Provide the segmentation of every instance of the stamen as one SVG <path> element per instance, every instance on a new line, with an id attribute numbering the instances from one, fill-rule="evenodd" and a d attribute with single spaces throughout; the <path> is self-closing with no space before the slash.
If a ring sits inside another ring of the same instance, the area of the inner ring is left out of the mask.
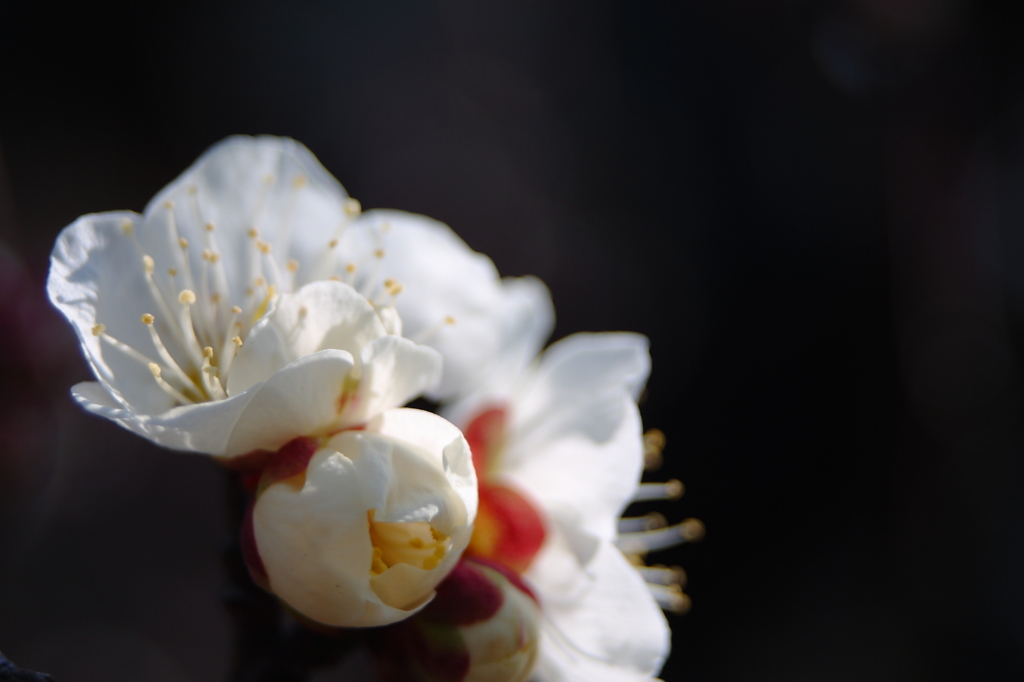
<path id="1" fill-rule="evenodd" d="M 634 502 L 654 500 L 670 500 L 679 499 L 684 493 L 685 489 L 682 483 L 675 478 L 664 483 L 641 483 L 637 488 L 633 495 L 632 500 Z"/>
<path id="2" fill-rule="evenodd" d="M 91 329 L 93 335 L 98 337 L 120 351 L 124 353 L 133 359 L 140 362 L 144 365 L 149 365 L 152 361 L 147 357 L 130 346 L 120 341 L 105 332 L 106 328 L 104 324 L 95 324 Z"/>
<path id="3" fill-rule="evenodd" d="M 221 351 L 219 364 L 222 376 L 226 379 L 234 358 L 237 348 L 240 346 L 233 341 L 241 338 L 237 336 L 230 338 L 231 332 L 242 327 L 238 320 L 238 316 L 242 313 L 242 309 L 238 306 L 234 306 L 230 309 L 231 317 L 224 334 L 224 340 Z"/>
<path id="4" fill-rule="evenodd" d="M 704 535 L 704 526 L 698 519 L 687 519 L 680 524 L 656 530 L 620 534 L 615 543 L 622 552 L 633 554 L 642 554 L 700 540 Z"/>
<path id="5" fill-rule="evenodd" d="M 358 216 L 361 212 L 361 205 L 359 201 L 353 198 L 348 198 L 344 203 L 344 210 L 345 214 L 351 217 Z"/>
<path id="6" fill-rule="evenodd" d="M 211 360 L 214 354 L 212 347 L 207 346 L 203 350 L 203 365 L 201 371 L 201 376 L 203 384 L 208 394 L 216 400 L 220 400 L 227 397 L 221 385 L 217 375 L 217 368 L 211 365 Z"/>
<path id="7" fill-rule="evenodd" d="M 678 585 L 664 585 L 648 584 L 647 588 L 662 609 L 681 615 L 687 613 L 690 609 L 692 604 L 690 598 L 684 593 Z"/>
<path id="8" fill-rule="evenodd" d="M 128 219 L 123 219 L 120 224 L 121 229 L 124 235 L 128 236 L 132 236 L 134 233 L 134 225 L 132 221 Z"/>
<path id="9" fill-rule="evenodd" d="M 192 386 L 192 381 L 184 371 L 180 367 L 166 348 L 154 326 L 155 319 L 153 315 L 147 313 L 142 315 L 141 320 L 147 327 L 154 345 L 159 355 L 166 365 L 175 375 L 178 380 L 181 381 L 183 386 L 188 387 Z"/>
<path id="10" fill-rule="evenodd" d="M 142 259 L 147 283 L 151 296 L 158 307 L 160 313 L 165 319 L 173 321 L 174 316 L 168 306 L 164 296 L 153 276 L 155 268 L 154 260 L 148 255 L 143 255 Z M 184 346 L 184 338 L 179 328 L 175 325 L 171 324 L 171 331 L 179 342 Z M 170 268 L 168 274 L 173 278 L 177 271 L 175 268 Z"/>
<path id="11" fill-rule="evenodd" d="M 186 289 L 180 292 L 179 299 L 181 306 L 179 313 L 179 323 L 185 338 L 185 346 L 195 367 L 201 367 L 203 360 L 201 347 L 192 324 L 191 313 L 191 307 L 196 301 L 195 293 L 192 290 Z"/>
<path id="12" fill-rule="evenodd" d="M 666 443 L 666 438 L 664 433 L 658 429 L 648 429 L 643 436 L 645 469 L 649 471 L 657 470 L 662 465 L 663 459 L 662 453 Z"/>
<path id="13" fill-rule="evenodd" d="M 421 345 L 429 342 L 444 326 L 456 325 L 456 319 L 452 316 L 446 316 L 443 320 L 431 326 L 422 330 L 410 339 L 414 342 Z"/>
<path id="14" fill-rule="evenodd" d="M 676 585 L 680 587 L 684 587 L 687 581 L 687 576 L 684 570 L 680 566 L 666 567 L 661 565 L 651 566 L 636 566 L 635 568 L 640 574 L 644 581 L 651 584 L 662 585 Z"/>
<path id="15" fill-rule="evenodd" d="M 618 533 L 624 533 L 644 531 L 658 529 L 667 526 L 667 521 L 663 514 L 653 512 L 644 516 L 629 518 L 621 518 L 618 522 Z"/>
<path id="16" fill-rule="evenodd" d="M 152 374 L 156 382 L 166 393 L 179 402 L 187 405 L 195 403 L 174 388 L 161 377 L 161 368 L 155 363 L 149 363 L 148 367 Z"/>

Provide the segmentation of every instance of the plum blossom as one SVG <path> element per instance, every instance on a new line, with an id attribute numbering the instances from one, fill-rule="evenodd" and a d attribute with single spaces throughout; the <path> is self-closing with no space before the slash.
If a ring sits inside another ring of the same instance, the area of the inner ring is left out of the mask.
<path id="1" fill-rule="evenodd" d="M 438 416 L 421 410 L 397 409 L 381 412 L 362 427 L 319 438 L 301 437 L 292 440 L 273 453 L 266 453 L 256 470 L 260 474 L 258 490 L 242 529 L 243 551 L 252 578 L 307 619 L 335 627 L 380 626 L 402 620 L 429 604 L 436 586 L 451 571 L 468 542 L 477 505 L 476 480 L 467 443 L 457 428 Z"/>
<path id="2" fill-rule="evenodd" d="M 638 484 L 644 465 L 645 446 L 636 400 L 651 369 L 646 338 L 630 333 L 574 334 L 552 345 L 534 362 L 515 373 L 512 360 L 468 397 L 448 407 L 448 416 L 463 429 L 471 446 L 480 482 L 480 508 L 467 555 L 486 557 L 521 572 L 538 596 L 545 617 L 535 678 L 545 682 L 650 680 L 660 669 L 669 651 L 669 628 L 660 607 L 682 610 L 688 602 L 679 589 L 676 570 L 635 566 L 628 556 L 698 538 L 699 522 L 691 520 L 670 528 L 652 529 L 646 519 L 619 519 L 632 500 L 676 497 L 680 484 Z M 518 347 L 526 347 L 547 330 L 543 323 L 524 330 Z"/>
<path id="3" fill-rule="evenodd" d="M 419 389 L 434 398 L 456 397 L 501 351 L 502 330 L 514 327 L 544 289 L 535 279 L 500 280 L 490 259 L 469 249 L 447 226 L 424 217 L 395 211 L 363 211 L 303 145 L 282 137 L 231 137 L 211 148 L 190 168 L 154 197 L 141 215 L 127 211 L 85 215 L 62 232 L 53 251 L 48 290 L 52 301 L 73 324 L 99 383 L 79 384 L 72 392 L 81 405 L 167 447 L 216 453 L 224 443 L 195 433 L 172 408 L 211 401 L 225 403 L 198 413 L 231 411 L 230 400 L 235 396 L 229 376 L 234 360 L 255 325 L 280 297 L 316 280 L 336 280 L 353 286 L 373 305 L 386 331 L 438 349 L 445 360 L 445 372 Z"/>
<path id="4" fill-rule="evenodd" d="M 531 675 L 538 654 L 541 616 L 535 596 L 516 574 L 497 564 L 464 558 L 438 587 L 436 599 L 418 614 L 394 626 L 379 630 L 371 641 L 379 674 L 384 682 L 525 682 Z"/>

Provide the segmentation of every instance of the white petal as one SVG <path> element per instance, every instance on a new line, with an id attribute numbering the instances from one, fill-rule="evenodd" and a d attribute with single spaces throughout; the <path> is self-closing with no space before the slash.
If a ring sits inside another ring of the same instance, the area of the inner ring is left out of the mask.
<path id="1" fill-rule="evenodd" d="M 384 279 L 391 278 L 402 284 L 403 290 L 394 301 L 402 320 L 405 336 L 415 340 L 422 334 L 423 342 L 438 350 L 445 359 L 444 377 L 439 387 L 428 394 L 435 399 L 449 398 L 473 387 L 488 370 L 501 348 L 501 328 L 505 308 L 518 292 L 506 294 L 491 259 L 472 250 L 444 224 L 425 217 L 398 211 L 373 210 L 366 213 L 348 229 L 338 248 L 359 266 L 356 275 L 357 288 L 372 298 L 380 293 Z M 454 324 L 445 324 L 447 318 L 454 318 Z M 374 255 L 383 254 L 378 263 Z"/>
<path id="2" fill-rule="evenodd" d="M 647 338 L 640 335 L 629 333 L 601 333 L 597 334 L 574 334 L 552 345 L 544 354 L 535 373 L 527 374 L 523 385 L 514 392 L 512 433 L 515 439 L 514 449 L 524 455 L 544 443 L 577 432 L 599 443 L 612 438 L 625 414 L 622 397 L 628 396 L 635 400 L 642 389 L 650 370 Z"/>
<path id="3" fill-rule="evenodd" d="M 318 622 L 333 626 L 380 625 L 401 620 L 425 605 L 426 601 L 408 610 L 390 607 L 383 603 L 370 586 L 371 545 L 367 525 L 367 505 L 354 463 L 347 456 L 326 448 L 317 453 L 310 462 L 304 486 L 298 491 L 286 482 L 269 486 L 257 500 L 253 517 L 256 543 L 273 591 L 298 611 Z"/>
<path id="4" fill-rule="evenodd" d="M 570 603 L 539 594 L 548 621 L 542 641 L 537 675 L 546 682 L 620 682 L 648 679 L 659 671 L 669 651 L 670 633 L 665 617 L 647 590 L 645 583 L 617 549 L 609 543 L 601 542 L 598 551 L 586 568 L 590 586 L 582 596 Z"/>
<path id="5" fill-rule="evenodd" d="M 146 365 L 103 342 L 91 332 L 94 324 L 103 324 L 110 335 L 135 349 L 152 360 L 159 360 L 145 325 L 140 320 L 141 314 L 154 312 L 155 306 L 149 297 L 142 262 L 142 253 L 136 241 L 125 232 L 125 224 L 134 231 L 139 215 L 129 212 L 112 212 L 83 216 L 62 231 L 53 249 L 47 287 L 50 300 L 68 319 L 74 327 L 87 359 L 100 382 L 140 414 L 159 414 L 173 406 L 174 401 L 160 389 Z"/>
<path id="6" fill-rule="evenodd" d="M 535 358 L 549 336 L 554 324 L 554 312 L 548 288 L 538 279 L 533 277 L 507 278 L 502 280 L 504 299 L 500 329 L 500 348 L 486 370 L 477 378 L 478 382 L 471 392 L 445 408 L 444 414 L 455 423 L 464 426 L 482 409 L 489 405 L 506 402 L 524 370 Z"/>
<path id="7" fill-rule="evenodd" d="M 355 363 L 349 352 L 338 350 L 325 350 L 297 360 L 276 373 L 265 383 L 251 389 L 255 394 L 234 426 L 225 454 L 229 456 L 241 455 L 257 449 L 276 450 L 294 437 L 323 434 L 335 427 L 339 414 L 340 399 L 343 393 L 345 380 Z"/>
<path id="8" fill-rule="evenodd" d="M 217 455 L 224 455 L 232 430 L 258 389 L 224 400 L 177 407 L 158 415 L 140 415 L 121 406 L 101 385 L 94 382 L 77 384 L 72 390 L 75 400 L 87 410 L 110 419 L 122 426 L 162 446 L 174 449 Z"/>
<path id="9" fill-rule="evenodd" d="M 256 274 L 249 265 L 258 253 L 247 231 L 257 229 L 261 240 L 267 242 L 280 268 L 291 258 L 298 260 L 300 272 L 311 271 L 335 234 L 348 220 L 344 208 L 348 193 L 302 144 L 288 138 L 235 136 L 227 138 L 210 148 L 185 172 L 156 195 L 146 208 L 144 225 L 139 234 L 148 248 L 167 238 L 165 202 L 172 201 L 178 233 L 196 247 L 190 249 L 193 267 L 197 273 L 202 265 L 200 254 L 205 242 L 204 227 L 209 221 L 215 225 L 215 236 L 230 288 L 231 303 L 241 303 L 245 291 Z M 265 273 L 281 292 L 289 290 Z"/>
<path id="10" fill-rule="evenodd" d="M 436 351 L 426 346 L 420 346 L 407 339 L 395 336 L 382 336 L 363 347 L 360 357 L 362 371 L 356 396 L 344 416 L 347 424 L 356 424 L 364 422 L 383 411 L 402 405 L 437 383 L 441 371 L 442 359 Z"/>
<path id="11" fill-rule="evenodd" d="M 232 395 L 239 393 L 256 383 L 268 380 L 272 374 L 296 359 L 322 350 L 333 349 L 344 350 L 357 358 L 364 346 L 385 335 L 385 329 L 374 309 L 361 295 L 348 285 L 332 281 L 321 281 L 304 286 L 295 293 L 280 296 L 271 312 L 252 329 L 233 364 L 228 379 L 228 392 Z"/>
<path id="12" fill-rule="evenodd" d="M 608 439 L 599 442 L 583 431 L 570 431 L 561 437 L 545 441 L 535 449 L 512 448 L 501 461 L 501 475 L 526 490 L 546 509 L 566 508 L 576 510 L 581 528 L 596 537 L 610 542 L 615 538 L 617 520 L 629 502 L 640 478 L 643 467 L 642 429 L 638 410 L 631 397 L 620 394 L 618 401 L 618 427 Z"/>
<path id="13" fill-rule="evenodd" d="M 459 429 L 438 415 L 421 410 L 403 408 L 385 411 L 367 424 L 366 429 L 414 445 L 434 458 L 433 465 L 446 473 L 446 477 L 464 503 L 469 524 L 475 520 L 478 504 L 476 472 L 473 467 L 469 446 Z"/>

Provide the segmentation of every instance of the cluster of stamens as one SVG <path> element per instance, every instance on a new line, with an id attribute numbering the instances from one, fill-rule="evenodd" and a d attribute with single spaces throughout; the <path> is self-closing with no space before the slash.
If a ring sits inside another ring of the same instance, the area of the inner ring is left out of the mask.
<path id="1" fill-rule="evenodd" d="M 368 516 L 372 553 L 370 572 L 373 577 L 379 575 L 398 563 L 409 564 L 427 570 L 434 570 L 446 556 L 452 545 L 450 538 L 425 522 L 375 522 L 374 517 L 374 510 L 369 510 Z"/>
<path id="2" fill-rule="evenodd" d="M 662 608 L 678 613 L 684 613 L 690 609 L 690 599 L 682 590 L 686 583 L 686 574 L 681 567 L 649 566 L 645 564 L 646 554 L 702 539 L 705 531 L 703 525 L 698 519 L 690 518 L 671 526 L 662 514 L 653 512 L 642 516 L 619 519 L 616 544 L 644 579 L 650 592 Z M 638 502 L 680 499 L 685 489 L 680 481 L 673 479 L 665 482 L 639 484 L 631 501 Z M 652 429 L 643 434 L 645 469 L 650 471 L 658 469 L 663 461 L 662 453 L 666 440 L 664 434 L 660 430 Z"/>
<path id="3" fill-rule="evenodd" d="M 179 235 L 174 202 L 165 202 L 165 227 L 170 243 L 178 245 L 170 263 L 158 265 L 136 240 L 153 309 L 140 317 L 148 330 L 157 357 L 151 357 L 111 336 L 101 322 L 93 326 L 93 334 L 112 347 L 148 368 L 158 386 L 178 404 L 184 405 L 226 398 L 227 373 L 250 328 L 266 313 L 277 294 L 296 290 L 300 266 L 294 258 L 280 268 L 270 243 L 260 238 L 259 225 L 267 193 L 276 178 L 265 175 L 248 232 L 250 245 L 244 263 L 247 285 L 244 292 L 232 292 L 216 239 L 216 225 L 202 218 L 195 186 L 187 191 L 195 224 L 203 225 L 200 269 L 195 273 L 189 253 L 190 242 Z M 380 279 L 380 267 L 386 253 L 380 246 L 374 250 L 373 270 L 367 277 L 357 278 L 357 265 L 350 261 L 339 267 L 335 250 L 345 229 L 361 212 L 359 201 L 349 198 L 343 204 L 344 219 L 313 266 L 307 281 L 326 279 L 345 282 L 358 290 L 377 309 L 392 305 L 404 286 L 393 278 Z M 307 176 L 299 175 L 291 181 L 291 196 L 279 235 L 285 240 L 290 229 L 290 217 L 300 191 L 309 184 Z M 416 335 L 416 342 L 427 342 L 442 326 L 456 322 L 449 317 Z M 135 227 L 129 219 L 120 225 L 126 237 L 135 240 Z M 385 222 L 376 226 L 380 234 L 386 233 L 390 226 Z M 242 299 L 239 304 L 231 303 L 235 295 Z"/>

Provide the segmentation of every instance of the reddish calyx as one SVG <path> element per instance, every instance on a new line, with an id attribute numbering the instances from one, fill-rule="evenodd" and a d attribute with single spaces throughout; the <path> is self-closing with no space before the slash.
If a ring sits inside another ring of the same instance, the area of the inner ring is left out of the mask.
<path id="1" fill-rule="evenodd" d="M 520 573 L 527 569 L 542 545 L 546 534 L 543 519 L 533 504 L 521 493 L 494 480 L 506 439 L 508 413 L 504 408 L 494 407 L 482 412 L 470 421 L 464 433 L 471 450 L 479 481 L 479 507 L 472 538 L 467 551 L 470 555 L 481 557 Z"/>

